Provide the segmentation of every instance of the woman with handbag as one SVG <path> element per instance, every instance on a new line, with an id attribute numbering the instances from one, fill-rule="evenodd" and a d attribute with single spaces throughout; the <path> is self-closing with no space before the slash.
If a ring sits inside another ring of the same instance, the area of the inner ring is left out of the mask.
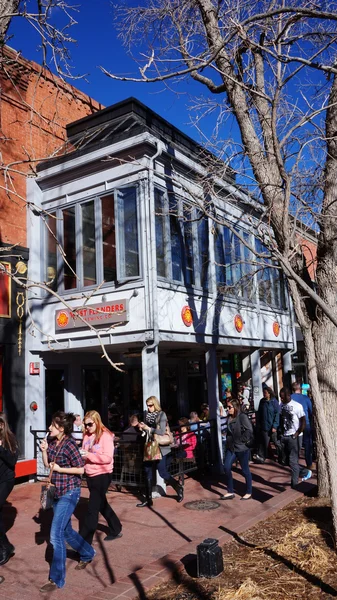
<path id="1" fill-rule="evenodd" d="M 226 451 L 224 459 L 224 469 L 227 480 L 227 494 L 221 496 L 220 500 L 230 500 L 235 498 L 233 483 L 232 470 L 233 463 L 238 459 L 246 482 L 246 493 L 240 500 L 249 500 L 252 496 L 252 476 L 249 467 L 250 450 L 249 447 L 253 437 L 253 427 L 247 415 L 240 410 L 240 405 L 239 401 L 233 399 L 227 403 L 228 417 L 226 443 Z"/>
<path id="2" fill-rule="evenodd" d="M 159 475 L 163 478 L 166 484 L 171 486 L 177 492 L 177 501 L 182 503 L 183 497 L 183 488 L 169 473 L 167 467 L 167 460 L 170 454 L 171 450 L 169 443 L 166 439 L 170 436 L 167 417 L 165 413 L 161 409 L 159 401 L 154 395 L 146 399 L 147 411 L 145 412 L 144 421 L 139 423 L 138 427 L 145 432 L 158 443 L 158 448 L 159 454 L 156 460 L 144 460 L 145 480 L 145 500 L 135 506 L 140 507 L 150 507 L 153 505 L 152 496 L 152 477 L 154 465 L 158 471 Z M 165 445 L 161 444 L 161 436 Z"/>
<path id="3" fill-rule="evenodd" d="M 98 524 L 99 513 L 101 513 L 107 522 L 109 527 L 109 533 L 103 540 L 110 541 L 122 537 L 122 526 L 117 516 L 107 501 L 106 494 L 111 481 L 112 475 L 114 455 L 114 434 L 109 431 L 103 424 L 100 416 L 97 411 L 93 410 L 86 413 L 84 417 L 84 423 L 85 433 L 83 438 L 81 454 L 85 461 L 85 471 L 89 492 L 89 499 L 88 508 L 84 522 L 80 529 L 80 534 L 90 545 Z"/>
<path id="4" fill-rule="evenodd" d="M 83 460 L 81 456 L 77 445 L 72 435 L 75 416 L 71 413 L 66 413 L 59 411 L 53 415 L 51 424 L 49 428 L 50 440 L 48 444 L 47 437 L 40 443 L 44 465 L 52 471 L 51 483 L 54 487 L 53 516 L 50 535 L 50 541 L 53 548 L 53 555 L 48 582 L 40 588 L 40 592 L 50 592 L 65 586 L 66 560 L 66 541 L 80 556 L 80 561 L 75 569 L 81 569 L 92 561 L 96 553 L 92 547 L 72 528 L 71 518 L 80 497 L 81 485 L 81 477 L 84 472 Z"/>
<path id="5" fill-rule="evenodd" d="M 18 445 L 15 437 L 9 427 L 6 416 L 4 412 L 0 412 L 0 565 L 5 564 L 14 553 L 15 548 L 9 541 L 7 537 L 2 514 L 2 510 L 5 503 L 14 486 L 15 478 L 15 467 L 18 457 Z"/>

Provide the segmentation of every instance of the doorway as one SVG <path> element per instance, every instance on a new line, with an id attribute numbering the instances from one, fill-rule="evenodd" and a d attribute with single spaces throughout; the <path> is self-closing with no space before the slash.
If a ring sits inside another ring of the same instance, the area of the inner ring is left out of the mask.
<path id="1" fill-rule="evenodd" d="M 60 368 L 56 369 L 52 368 L 47 368 L 45 374 L 45 395 L 46 417 L 46 430 L 51 423 L 52 417 L 53 414 L 58 411 L 64 411 L 64 400 L 65 378 L 65 369 Z"/>

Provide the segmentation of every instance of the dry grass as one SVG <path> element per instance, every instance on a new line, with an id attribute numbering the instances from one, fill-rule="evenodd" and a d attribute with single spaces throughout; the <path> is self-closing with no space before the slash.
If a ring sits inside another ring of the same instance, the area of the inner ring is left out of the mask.
<path id="1" fill-rule="evenodd" d="M 303 522 L 292 531 L 286 534 L 283 539 L 272 547 L 273 551 L 294 563 L 295 565 L 304 570 L 315 575 L 324 576 L 328 571 L 331 566 L 332 559 L 331 552 L 327 547 L 322 547 L 319 543 L 322 537 L 321 530 L 313 523 Z"/>

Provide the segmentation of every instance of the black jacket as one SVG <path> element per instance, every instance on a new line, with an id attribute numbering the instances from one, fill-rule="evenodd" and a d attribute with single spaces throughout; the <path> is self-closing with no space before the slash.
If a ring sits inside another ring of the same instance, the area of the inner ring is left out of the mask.
<path id="1" fill-rule="evenodd" d="M 253 427 L 251 422 L 248 417 L 245 413 L 240 413 L 234 418 L 229 420 L 228 424 L 226 441 L 226 445 L 229 450 L 233 452 L 241 452 L 246 451 L 248 447 L 245 442 L 253 435 Z"/>
<path id="2" fill-rule="evenodd" d="M 18 451 L 17 447 L 13 453 L 8 449 L 4 448 L 1 444 L 0 449 L 0 483 L 7 481 L 13 480 L 15 477 L 15 467 L 18 457 Z"/>

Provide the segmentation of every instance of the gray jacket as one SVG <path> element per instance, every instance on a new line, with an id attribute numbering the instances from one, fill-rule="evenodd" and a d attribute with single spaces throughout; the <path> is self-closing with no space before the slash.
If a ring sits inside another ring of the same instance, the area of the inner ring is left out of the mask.
<path id="1" fill-rule="evenodd" d="M 163 435 L 166 433 L 167 417 L 165 412 L 164 411 L 160 411 L 158 416 L 157 425 L 155 428 L 151 427 L 151 433 L 152 435 L 156 433 L 156 434 Z M 168 454 L 172 451 L 171 450 L 170 446 L 160 446 L 160 450 L 163 457 Z M 146 417 L 149 411 L 145 411 L 144 416 L 144 421 L 146 424 Z"/>

